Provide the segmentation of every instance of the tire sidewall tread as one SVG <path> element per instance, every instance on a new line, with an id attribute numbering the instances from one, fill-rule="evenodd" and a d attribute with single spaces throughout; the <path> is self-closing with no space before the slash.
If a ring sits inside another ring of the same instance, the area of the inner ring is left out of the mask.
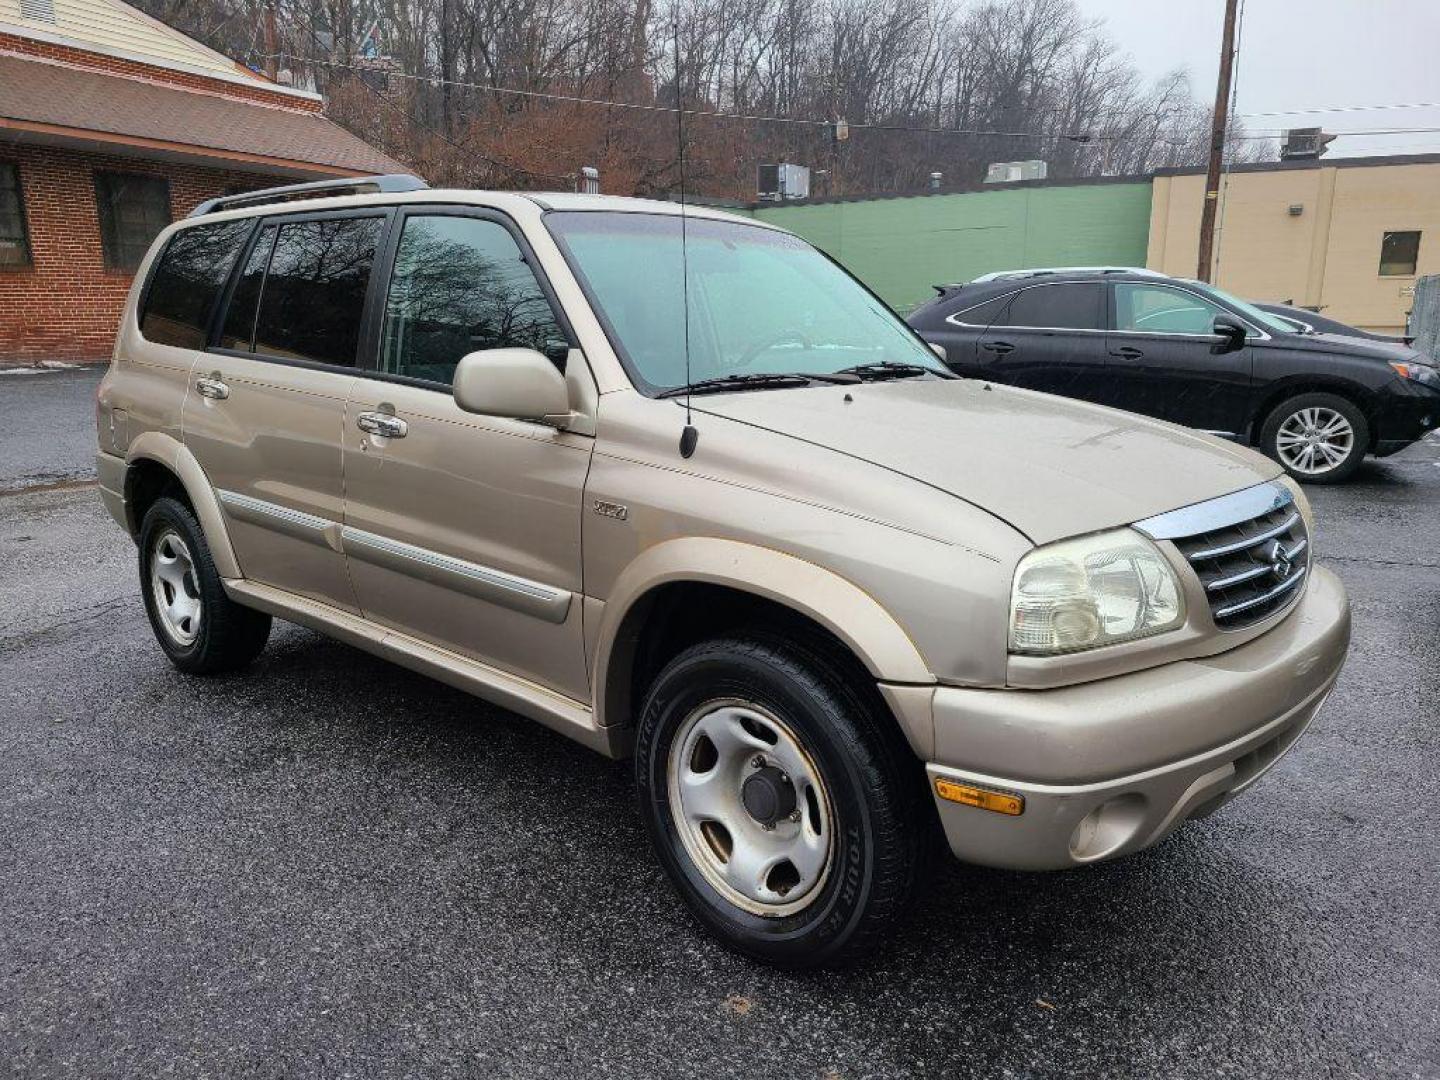
<path id="1" fill-rule="evenodd" d="M 903 910 L 914 890 L 922 834 L 915 759 L 871 701 L 855 691 L 853 679 L 820 650 L 761 632 L 726 636 L 691 647 L 671 661 L 653 683 L 642 714 L 635 752 L 637 792 L 641 813 L 660 861 L 692 911 L 713 933 L 738 951 L 781 967 L 800 968 L 847 962 L 872 948 Z M 798 913 L 780 917 L 757 916 L 734 907 L 713 888 L 690 859 L 670 817 L 667 771 L 672 740 L 681 721 L 703 701 L 735 695 L 770 709 L 797 733 L 822 772 L 830 792 L 836 845 L 829 876 L 816 900 Z"/>

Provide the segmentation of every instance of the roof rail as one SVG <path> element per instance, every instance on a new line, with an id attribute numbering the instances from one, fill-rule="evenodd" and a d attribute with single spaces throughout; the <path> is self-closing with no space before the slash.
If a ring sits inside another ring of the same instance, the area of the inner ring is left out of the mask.
<path id="1" fill-rule="evenodd" d="M 397 193 L 428 189 L 428 184 L 421 178 L 407 174 L 387 174 L 326 180 L 274 187 L 214 198 L 201 203 L 188 215 L 193 218 L 224 210 L 275 202 L 284 202 L 296 197 L 372 193 Z"/>
<path id="2" fill-rule="evenodd" d="M 1072 266 L 1070 267 L 1051 267 L 998 271 L 983 275 L 974 279 L 970 284 L 976 284 L 1005 279 L 1032 277 L 1053 274 L 1078 273 L 1123 274 L 1162 278 L 1168 276 L 1157 271 L 1140 267 L 1112 266 Z"/>

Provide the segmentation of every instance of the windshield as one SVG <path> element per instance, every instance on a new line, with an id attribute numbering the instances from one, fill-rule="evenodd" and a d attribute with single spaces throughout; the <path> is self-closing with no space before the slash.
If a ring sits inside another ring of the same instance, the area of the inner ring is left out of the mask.
<path id="1" fill-rule="evenodd" d="M 1240 311 L 1245 316 L 1270 332 L 1288 334 L 1303 333 L 1303 329 L 1295 323 L 1282 317 L 1265 311 L 1221 289 L 1207 283 L 1196 282 L 1202 289 Z"/>
<path id="2" fill-rule="evenodd" d="M 702 380 L 728 376 L 791 373 L 823 375 L 866 364 L 886 363 L 918 366 L 948 375 L 941 361 L 884 304 L 816 249 L 790 234 L 734 222 L 687 218 L 683 258 L 679 215 L 609 212 L 550 212 L 544 219 L 586 290 L 633 381 L 646 392 L 659 392 Z M 684 301 L 689 292 L 689 372 L 686 378 Z"/>

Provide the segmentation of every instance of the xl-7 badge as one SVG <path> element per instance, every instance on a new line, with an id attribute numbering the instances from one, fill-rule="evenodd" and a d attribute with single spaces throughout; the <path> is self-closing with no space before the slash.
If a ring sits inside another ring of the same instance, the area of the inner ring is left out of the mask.
<path id="1" fill-rule="evenodd" d="M 592 509 L 598 515 L 622 521 L 628 519 L 628 507 L 623 504 L 597 499 L 592 502 Z"/>

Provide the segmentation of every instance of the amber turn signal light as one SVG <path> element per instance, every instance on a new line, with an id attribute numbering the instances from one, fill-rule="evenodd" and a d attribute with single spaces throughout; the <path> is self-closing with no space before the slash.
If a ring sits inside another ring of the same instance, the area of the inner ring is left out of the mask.
<path id="1" fill-rule="evenodd" d="M 1024 809 L 1024 796 L 995 792 L 937 777 L 935 781 L 936 794 L 942 799 L 998 813 L 1014 816 L 1022 814 Z"/>

